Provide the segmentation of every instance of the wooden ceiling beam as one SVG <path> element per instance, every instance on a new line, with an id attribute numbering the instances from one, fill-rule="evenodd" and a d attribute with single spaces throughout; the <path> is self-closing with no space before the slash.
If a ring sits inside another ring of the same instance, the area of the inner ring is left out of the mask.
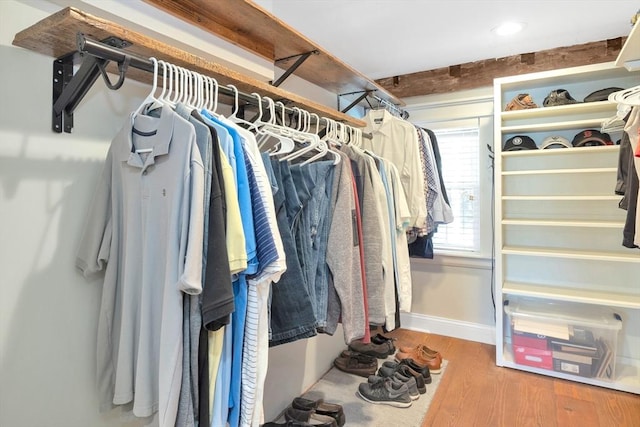
<path id="1" fill-rule="evenodd" d="M 376 80 L 378 84 L 400 98 L 442 93 L 447 93 L 487 86 L 492 86 L 494 78 L 537 72 L 605 62 L 615 61 L 627 37 L 611 39 L 566 47 L 557 48 L 531 53 L 526 53 L 500 58 L 488 59 L 403 75 L 389 77 Z"/>

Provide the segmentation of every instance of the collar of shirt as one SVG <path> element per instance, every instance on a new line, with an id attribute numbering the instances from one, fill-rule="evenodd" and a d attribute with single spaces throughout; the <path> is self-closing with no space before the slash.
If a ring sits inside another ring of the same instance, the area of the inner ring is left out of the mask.
<path id="1" fill-rule="evenodd" d="M 391 136 L 392 132 L 391 127 L 391 121 L 395 119 L 387 110 L 370 110 L 364 118 L 366 125 L 363 131 L 365 132 L 369 132 L 382 134 L 386 136 Z"/>
<path id="2" fill-rule="evenodd" d="M 133 143 L 133 136 L 134 128 L 138 131 L 148 134 L 145 141 L 154 150 L 149 154 L 152 158 L 156 156 L 164 155 L 169 152 L 169 146 L 173 135 L 174 121 L 176 114 L 167 106 L 161 108 L 160 117 L 154 117 L 132 113 L 129 122 L 124 127 L 122 131 L 126 133 L 126 137 L 127 145 L 123 144 L 119 151 L 119 156 L 122 161 L 131 161 L 134 157 L 139 160 L 139 157 L 135 151 L 135 147 Z"/>

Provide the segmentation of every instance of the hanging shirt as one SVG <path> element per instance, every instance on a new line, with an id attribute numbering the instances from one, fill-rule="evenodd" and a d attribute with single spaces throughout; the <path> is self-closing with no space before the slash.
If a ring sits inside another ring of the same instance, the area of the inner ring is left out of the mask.
<path id="1" fill-rule="evenodd" d="M 372 139 L 363 139 L 363 148 L 370 150 L 376 154 L 391 161 L 397 168 L 400 174 L 402 184 L 412 217 L 409 225 L 418 228 L 424 228 L 427 216 L 424 189 L 425 185 L 422 172 L 417 134 L 414 126 L 407 121 L 394 117 L 385 110 L 370 110 L 364 118 L 366 125 L 363 132 L 372 134 Z"/>
<path id="2" fill-rule="evenodd" d="M 102 176 L 98 184 L 78 252 L 76 264 L 87 277 L 101 271 L 105 272 L 97 339 L 97 380 L 103 408 L 133 402 L 133 414 L 139 417 L 148 417 L 158 412 L 159 426 L 174 427 L 181 384 L 182 342 L 182 309 L 183 293 L 196 294 L 201 293 L 203 232 L 204 168 L 195 140 L 193 126 L 165 106 L 159 118 L 139 115 L 127 122 L 113 140 L 108 152 Z M 152 149 L 147 153 L 137 153 L 135 149 Z M 148 136 L 141 136 L 133 132 L 133 127 Z"/>

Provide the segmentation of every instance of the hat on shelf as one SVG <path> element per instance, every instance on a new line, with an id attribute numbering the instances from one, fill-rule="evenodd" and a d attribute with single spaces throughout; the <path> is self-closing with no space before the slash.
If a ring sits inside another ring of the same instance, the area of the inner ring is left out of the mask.
<path id="1" fill-rule="evenodd" d="M 505 111 L 522 110 L 527 109 L 538 108 L 538 105 L 534 103 L 530 95 L 525 93 L 521 93 L 514 97 L 506 106 Z"/>
<path id="2" fill-rule="evenodd" d="M 548 96 L 544 98 L 543 105 L 545 107 L 547 107 L 563 105 L 574 104 L 578 102 L 571 96 L 567 90 L 563 89 L 557 89 L 551 91 Z"/>
<path id="3" fill-rule="evenodd" d="M 518 135 L 511 138 L 507 139 L 503 147 L 503 151 L 514 151 L 525 150 L 538 149 L 537 145 L 533 139 L 525 135 Z"/>
<path id="4" fill-rule="evenodd" d="M 623 88 L 615 87 L 611 87 L 598 90 L 591 93 L 584 98 L 584 102 L 594 102 L 603 101 L 607 100 L 609 95 L 616 92 L 623 90 Z"/>
<path id="5" fill-rule="evenodd" d="M 610 145 L 614 145 L 608 133 L 603 133 L 595 129 L 587 129 L 582 131 L 575 135 L 572 141 L 572 145 L 575 147 L 589 146 Z"/>
<path id="6" fill-rule="evenodd" d="M 572 146 L 568 139 L 561 136 L 550 136 L 545 138 L 542 143 L 540 149 L 545 149 L 566 148 L 571 148 Z"/>

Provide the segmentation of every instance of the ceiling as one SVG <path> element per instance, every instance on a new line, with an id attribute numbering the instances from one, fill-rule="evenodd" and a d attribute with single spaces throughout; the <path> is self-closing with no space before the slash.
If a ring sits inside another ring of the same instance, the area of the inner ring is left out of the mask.
<path id="1" fill-rule="evenodd" d="M 639 0 L 449 0 L 443 1 L 425 0 L 255 0 L 254 1 L 346 63 L 371 78 L 376 79 L 428 70 L 480 60 L 514 55 L 626 36 L 631 32 L 631 18 L 640 8 Z M 525 28 L 515 36 L 501 37 L 490 31 L 505 21 L 525 22 Z"/>

